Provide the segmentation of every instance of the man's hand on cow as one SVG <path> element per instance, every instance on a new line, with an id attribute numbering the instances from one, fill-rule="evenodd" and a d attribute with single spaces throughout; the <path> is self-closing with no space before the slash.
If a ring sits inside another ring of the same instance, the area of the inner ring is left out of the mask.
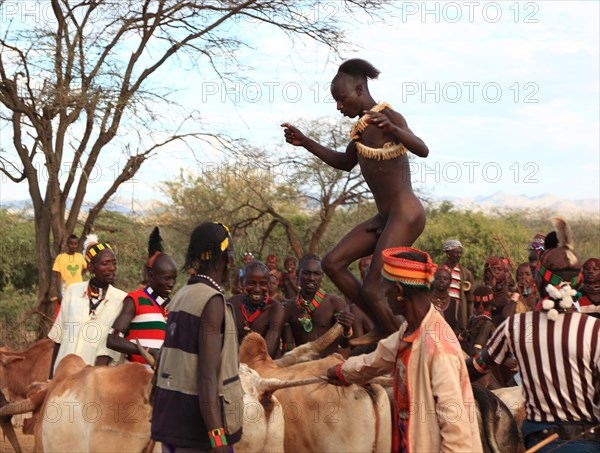
<path id="1" fill-rule="evenodd" d="M 517 362 L 514 358 L 510 357 L 502 361 L 502 365 L 507 368 L 511 371 L 514 372 L 518 371 L 518 366 Z"/>
<path id="2" fill-rule="evenodd" d="M 337 370 L 337 366 L 332 366 L 334 367 L 330 367 L 327 371 L 327 377 L 328 383 L 339 386 L 346 386 L 351 385 L 345 381 L 341 380 L 338 374 Z"/>

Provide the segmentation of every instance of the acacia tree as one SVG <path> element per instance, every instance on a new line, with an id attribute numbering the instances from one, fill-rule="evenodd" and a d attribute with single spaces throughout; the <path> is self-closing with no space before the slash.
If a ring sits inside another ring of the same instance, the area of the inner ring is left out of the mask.
<path id="1" fill-rule="evenodd" d="M 13 19 L 0 38 L 0 115 L 8 126 L 2 133 L 12 135 L 12 147 L 1 151 L 0 170 L 10 181 L 27 183 L 35 216 L 36 240 L 36 258 L 39 265 L 39 307 L 46 312 L 51 280 L 51 256 L 58 252 L 79 221 L 83 222 L 83 236 L 90 231 L 96 217 L 121 184 L 131 179 L 150 156 L 174 142 L 203 137 L 199 132 L 184 127 L 154 132 L 150 102 L 170 100 L 168 91 L 151 86 L 149 82 L 153 75 L 176 56 L 185 57 L 195 65 L 206 64 L 218 72 L 224 59 L 235 59 L 235 50 L 246 43 L 232 29 L 234 19 L 246 18 L 251 20 L 254 28 L 260 25 L 276 27 L 291 37 L 306 37 L 335 49 L 345 40 L 337 15 L 316 14 L 321 3 L 317 0 L 290 2 L 286 0 L 207 1 L 195 0 L 53 0 L 37 3 L 41 8 L 33 18 L 18 9 L 27 7 L 26 2 L 0 1 L 2 20 Z M 116 146 L 119 137 L 125 160 L 103 196 L 93 202 L 87 214 L 82 211 L 91 175 L 111 148 Z M 362 11 L 370 14 L 382 5 L 378 0 L 348 0 L 341 3 L 347 12 Z M 18 24 L 18 17 L 27 19 Z"/>
<path id="2" fill-rule="evenodd" d="M 277 226 L 282 227 L 290 249 L 298 258 L 307 253 L 316 253 L 338 208 L 355 206 L 372 198 L 358 167 L 348 172 L 329 167 L 302 148 L 288 149 L 277 158 L 275 152 L 254 149 L 248 145 L 238 146 L 245 151 L 233 163 L 225 162 L 212 168 L 207 168 L 198 177 L 182 174 L 178 181 L 165 182 L 165 193 L 172 201 L 163 209 L 162 222 L 186 235 L 193 226 L 201 220 L 213 218 L 224 219 L 233 230 L 237 237 L 242 236 L 251 248 L 261 254 L 267 241 Z M 349 127 L 346 123 L 321 119 L 313 121 L 300 121 L 299 125 L 308 135 L 333 150 L 344 151 L 347 142 L 346 138 Z M 296 221 L 299 214 L 303 215 L 305 222 Z"/>

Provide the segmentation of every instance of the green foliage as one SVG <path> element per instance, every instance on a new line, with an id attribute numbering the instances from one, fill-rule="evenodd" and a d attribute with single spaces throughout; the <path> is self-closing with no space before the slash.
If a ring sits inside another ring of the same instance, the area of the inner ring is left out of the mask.
<path id="1" fill-rule="evenodd" d="M 506 213 L 502 215 L 490 215 L 479 212 L 455 210 L 450 202 L 444 202 L 437 207 L 430 207 L 426 208 L 427 224 L 425 230 L 414 246 L 430 253 L 433 261 L 440 264 L 445 260 L 445 254 L 442 250 L 442 246 L 445 241 L 452 239 L 459 239 L 463 245 L 463 256 L 460 262 L 472 272 L 476 280 L 481 280 L 483 275 L 483 265 L 486 259 L 491 256 L 509 256 L 516 264 L 527 261 L 527 248 L 533 235 L 526 227 L 517 213 Z M 499 237 L 506 248 L 506 252 L 495 238 Z"/>
<path id="2" fill-rule="evenodd" d="M 2 239 L 0 253 L 0 292 L 8 285 L 18 290 L 30 290 L 36 286 L 38 277 L 35 249 L 34 223 L 26 211 L 10 212 L 5 209 L 0 209 L 0 235 Z"/>
<path id="3" fill-rule="evenodd" d="M 36 340 L 37 325 L 37 321 L 36 317 L 32 316 L 30 310 L 35 304 L 37 297 L 35 288 L 31 290 L 16 289 L 11 283 L 4 286 L 0 293 L 2 309 L 0 311 L 0 346 L 6 345 L 12 350 L 22 350 Z"/>

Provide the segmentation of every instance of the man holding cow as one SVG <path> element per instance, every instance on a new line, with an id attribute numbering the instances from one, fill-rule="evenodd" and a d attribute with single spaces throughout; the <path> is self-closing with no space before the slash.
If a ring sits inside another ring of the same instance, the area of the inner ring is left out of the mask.
<path id="1" fill-rule="evenodd" d="M 394 313 L 406 319 L 395 333 L 380 341 L 375 351 L 369 354 L 352 357 L 345 362 L 329 369 L 327 375 L 331 382 L 340 385 L 347 385 L 351 383 L 366 384 L 375 377 L 392 373 L 394 378 L 393 443 L 393 452 L 419 451 L 450 451 L 473 452 L 483 451 L 475 411 L 475 402 L 461 348 L 455 334 L 429 299 L 429 290 L 436 266 L 432 263 L 428 254 L 408 246 L 383 250 L 383 262 L 384 292 Z"/>

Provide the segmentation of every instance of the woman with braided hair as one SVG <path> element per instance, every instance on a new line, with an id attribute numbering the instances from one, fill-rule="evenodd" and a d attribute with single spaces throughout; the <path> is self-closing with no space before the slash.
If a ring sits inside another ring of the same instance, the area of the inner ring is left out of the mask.
<path id="1" fill-rule="evenodd" d="M 425 143 L 412 132 L 403 116 L 386 103 L 377 103 L 369 92 L 368 80 L 377 78 L 380 72 L 368 62 L 361 59 L 351 59 L 341 64 L 331 84 L 331 93 L 337 104 L 337 109 L 345 116 L 359 119 L 352 128 L 350 134 L 351 140 L 344 153 L 327 148 L 307 137 L 298 128 L 284 122 L 286 141 L 295 146 L 301 146 L 334 168 L 349 171 L 359 164 L 364 178 L 372 192 L 378 209 L 378 214 L 350 231 L 323 259 L 323 269 L 343 294 L 367 313 L 377 325 L 379 330 L 389 334 L 397 330 L 398 325 L 380 290 L 383 262 L 381 256 L 383 250 L 392 247 L 413 245 L 425 227 L 425 214 L 423 206 L 412 190 L 410 170 L 408 163 L 408 151 L 422 158 L 428 157 L 429 151 Z M 348 268 L 352 262 L 372 254 L 373 258 L 369 271 L 362 285 Z"/>

